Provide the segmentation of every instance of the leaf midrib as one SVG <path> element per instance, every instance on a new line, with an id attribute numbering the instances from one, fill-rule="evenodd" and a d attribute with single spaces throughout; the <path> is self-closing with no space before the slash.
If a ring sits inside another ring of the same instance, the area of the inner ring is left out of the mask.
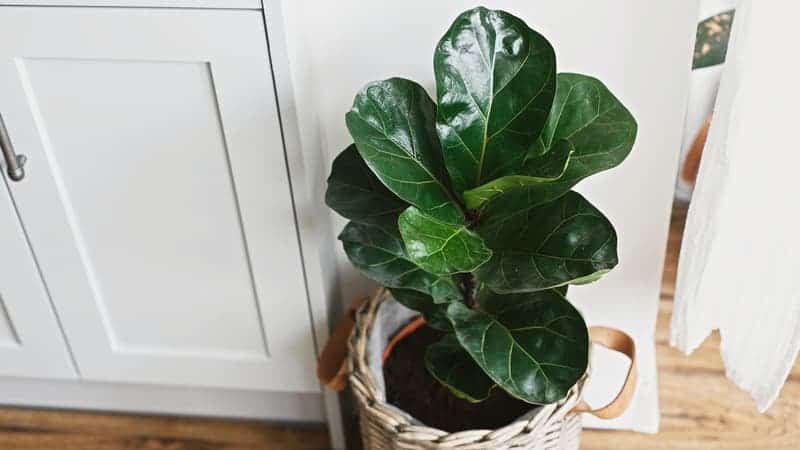
<path id="1" fill-rule="evenodd" d="M 370 128 L 379 133 L 388 141 L 392 143 L 402 154 L 406 155 L 405 158 L 409 159 L 415 163 L 419 167 L 437 184 L 455 207 L 460 210 L 460 206 L 458 202 L 456 202 L 449 191 L 428 169 L 418 158 L 409 156 L 401 145 L 389 136 L 385 130 L 385 125 L 383 129 L 379 129 L 362 117 L 358 112 L 354 115 L 363 123 Z M 392 157 L 397 157 L 400 155 L 394 155 L 384 151 Z M 378 151 L 380 150 L 371 145 L 367 145 Z M 381 117 L 381 121 L 383 124 L 383 120 Z M 412 145 L 412 152 L 413 150 L 413 143 Z M 393 179 L 393 181 L 399 181 L 394 179 Z M 378 115 L 380 118 L 380 112 Z"/>
<path id="2" fill-rule="evenodd" d="M 524 394 L 518 387 L 512 375 L 511 367 L 511 363 L 514 347 L 516 347 L 536 365 L 536 370 L 542 374 L 547 384 L 552 386 L 552 382 L 542 368 L 540 363 L 517 342 L 513 335 L 506 326 L 493 317 L 486 315 L 490 318 L 489 323 L 484 330 L 482 334 L 481 345 L 481 355 L 484 366 L 489 367 L 486 361 L 486 354 L 484 350 L 485 337 L 491 327 L 495 325 L 499 326 L 509 339 L 511 343 L 511 347 L 508 351 L 507 362 L 507 368 L 509 380 L 520 394 Z"/>
<path id="3" fill-rule="evenodd" d="M 494 41 L 492 48 L 492 55 L 493 55 L 491 67 L 486 60 L 476 36 L 476 43 L 479 51 L 490 73 L 490 79 L 489 86 L 491 94 L 487 108 L 487 112 L 484 116 L 484 127 L 482 135 L 482 141 L 478 169 L 475 184 L 480 185 L 484 163 L 487 140 L 489 121 L 495 96 L 494 93 L 494 80 L 495 76 L 494 69 L 496 54 L 495 50 L 497 38 L 495 34 Z"/>

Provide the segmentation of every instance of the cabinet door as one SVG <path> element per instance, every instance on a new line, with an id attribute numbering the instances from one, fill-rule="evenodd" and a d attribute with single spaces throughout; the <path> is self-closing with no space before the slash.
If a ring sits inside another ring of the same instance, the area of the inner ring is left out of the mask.
<path id="1" fill-rule="evenodd" d="M 6 189 L 4 177 L 0 174 L 0 376 L 13 376 L 70 379 L 76 376 L 58 323 L 52 310 L 46 289 L 43 285 L 23 231 L 18 220 L 17 213 Z"/>
<path id="2" fill-rule="evenodd" d="M 26 179 L 10 186 L 83 379 L 159 383 L 302 392 L 318 391 L 310 320 L 289 182 L 272 80 L 263 19 L 259 11 L 0 7 L 0 109 L 18 153 L 27 154 Z"/>

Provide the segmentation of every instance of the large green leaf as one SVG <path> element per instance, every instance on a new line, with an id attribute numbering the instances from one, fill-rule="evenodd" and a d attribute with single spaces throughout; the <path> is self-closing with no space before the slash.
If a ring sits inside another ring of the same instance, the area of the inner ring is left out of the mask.
<path id="1" fill-rule="evenodd" d="M 498 220 L 484 223 L 477 230 L 494 253 L 491 259 L 477 270 L 476 276 L 493 290 L 501 293 L 526 292 L 547 289 L 569 283 L 578 284 L 594 281 L 617 264 L 617 239 L 615 229 L 605 216 L 578 193 L 570 192 L 556 200 L 533 208 L 523 209 L 518 213 L 504 216 L 502 221 Z"/>
<path id="2" fill-rule="evenodd" d="M 570 389 L 585 373 L 588 362 L 589 337 L 585 322 L 579 313 L 566 299 L 555 293 L 552 295 L 530 295 L 527 300 L 521 297 L 493 314 L 471 309 L 460 303 L 453 303 L 448 306 L 448 314 L 459 342 L 491 379 L 511 395 L 527 402 L 537 404 L 549 404 L 564 398 Z"/>
<path id="3" fill-rule="evenodd" d="M 401 213 L 398 220 L 399 229 L 409 256 L 416 264 L 428 272 L 440 275 L 449 275 L 460 273 L 472 272 L 489 259 L 492 253 L 485 245 L 480 236 L 468 229 L 465 224 L 455 224 L 442 221 L 424 213 L 415 207 L 411 206 Z"/>
<path id="4" fill-rule="evenodd" d="M 542 300 L 562 298 L 566 298 L 566 285 L 562 287 L 532 292 L 517 293 L 509 294 L 499 294 L 493 291 L 485 285 L 482 285 L 476 292 L 475 298 L 480 310 L 494 316 L 504 310 L 519 304 L 538 300 Z"/>
<path id="5" fill-rule="evenodd" d="M 467 208 L 476 209 L 482 204 L 493 197 L 515 187 L 524 186 L 533 184 L 553 182 L 563 176 L 568 166 L 569 160 L 574 148 L 569 141 L 562 139 L 553 145 L 552 149 L 541 155 L 526 158 L 519 175 L 512 175 L 499 178 L 473 189 L 464 192 L 463 196 Z"/>
<path id="6" fill-rule="evenodd" d="M 356 95 L 352 108 L 346 115 L 346 124 L 363 159 L 382 182 L 400 198 L 441 219 L 453 221 L 462 220 L 462 214 L 449 189 L 449 183 L 443 163 L 440 144 L 435 131 L 435 105 L 421 86 L 409 80 L 397 78 L 369 83 Z"/>
<path id="7" fill-rule="evenodd" d="M 395 223 L 394 228 L 390 223 L 379 225 L 349 222 L 339 236 L 350 261 L 356 267 L 367 277 L 378 282 L 387 287 L 411 289 L 431 295 L 439 303 L 461 300 L 462 295 L 452 278 L 433 275 L 424 271 L 409 260 Z"/>
<path id="8" fill-rule="evenodd" d="M 440 41 L 435 51 L 434 64 L 438 98 L 437 129 L 443 146 L 444 156 L 456 192 L 460 193 L 498 177 L 514 173 L 519 169 L 528 150 L 542 130 L 553 100 L 555 88 L 555 54 L 549 42 L 542 36 L 528 27 L 523 21 L 509 13 L 478 7 L 460 14 Z"/>
<path id="9" fill-rule="evenodd" d="M 444 331 L 452 331 L 452 327 L 446 315 L 446 303 L 436 303 L 430 295 L 414 290 L 398 288 L 389 288 L 392 295 L 395 300 L 410 309 L 420 312 L 423 316 L 428 326 Z"/>
<path id="10" fill-rule="evenodd" d="M 568 166 L 570 157 L 574 151 L 574 147 L 566 140 L 559 140 L 546 152 L 539 155 L 535 155 L 530 152 L 527 156 L 520 171 L 521 176 L 531 179 L 531 182 L 546 182 L 558 180 L 565 172 Z M 540 139 L 536 142 L 542 142 Z"/>
<path id="11" fill-rule="evenodd" d="M 488 398 L 495 384 L 461 345 L 454 334 L 447 334 L 439 341 L 429 346 L 425 354 L 425 364 L 430 374 L 449 389 L 455 396 L 473 402 L 479 402 Z"/>
<path id="12" fill-rule="evenodd" d="M 408 205 L 385 187 L 369 168 L 357 151 L 355 144 L 351 144 L 337 156 L 333 162 L 325 197 L 325 201 L 327 205 L 345 218 L 360 222 L 369 222 L 381 221 L 384 216 L 395 216 L 405 209 Z"/>
<path id="13" fill-rule="evenodd" d="M 567 168 L 564 174 L 557 182 L 566 192 L 579 181 L 586 177 L 617 166 L 626 158 L 633 146 L 637 131 L 637 124 L 632 115 L 601 81 L 586 75 L 571 73 L 560 73 L 557 77 L 557 88 L 552 110 L 542 134 L 545 146 L 551 149 L 553 144 L 562 139 L 569 141 L 574 148 Z"/>
<path id="14" fill-rule="evenodd" d="M 564 140 L 569 142 L 573 148 L 568 164 L 563 174 L 555 181 L 543 183 L 532 180 L 521 180 L 531 182 L 511 183 L 472 199 L 470 208 L 486 200 L 482 216 L 500 216 L 549 201 L 567 192 L 580 181 L 589 176 L 617 166 L 627 157 L 634 143 L 637 131 L 636 121 L 622 103 L 599 80 L 585 75 L 561 72 L 557 77 L 557 89 L 552 109 L 542 133 L 542 143 L 550 152 Z"/>

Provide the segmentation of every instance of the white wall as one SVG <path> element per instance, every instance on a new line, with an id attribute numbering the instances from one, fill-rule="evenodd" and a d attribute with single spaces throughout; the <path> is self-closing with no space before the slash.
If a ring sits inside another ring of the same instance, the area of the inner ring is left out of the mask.
<path id="1" fill-rule="evenodd" d="M 639 122 L 639 137 L 630 158 L 620 167 L 581 184 L 577 188 L 606 213 L 619 232 L 620 266 L 598 284 L 572 289 L 572 297 L 591 323 L 616 325 L 634 334 L 640 350 L 641 380 L 635 405 L 614 426 L 655 432 L 658 418 L 653 334 L 677 160 L 681 136 L 697 10 L 696 1 L 662 2 L 631 0 L 579 1 L 528 0 L 524 1 L 484 1 L 487 7 L 507 10 L 521 17 L 552 41 L 557 53 L 558 70 L 582 72 L 601 78 L 631 110 Z M 295 0 L 282 3 L 302 141 L 313 191 L 323 205 L 324 182 L 332 158 L 351 141 L 343 120 L 356 92 L 368 81 L 396 76 L 414 79 L 434 93 L 432 63 L 434 47 L 456 14 L 477 4 L 469 1 L 410 0 L 391 2 L 360 0 L 315 1 Z M 342 251 L 338 251 L 342 298 L 350 299 L 371 289 L 350 267 Z M 599 362 L 594 371 L 596 398 L 608 398 L 616 380 L 610 374 L 618 374 L 609 362 Z M 331 234 L 332 240 L 344 222 L 336 216 Z"/>

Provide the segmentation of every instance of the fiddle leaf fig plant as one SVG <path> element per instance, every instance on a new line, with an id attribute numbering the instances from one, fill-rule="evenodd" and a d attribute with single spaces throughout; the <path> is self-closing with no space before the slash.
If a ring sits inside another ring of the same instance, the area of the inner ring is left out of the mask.
<path id="1" fill-rule="evenodd" d="M 419 84 L 399 77 L 368 83 L 356 96 L 345 122 L 354 142 L 334 160 L 325 203 L 349 221 L 339 237 L 351 262 L 366 276 L 388 287 L 396 301 L 423 314 L 428 325 L 444 332 L 444 337 L 427 349 L 424 364 L 433 377 L 459 397 L 474 402 L 485 400 L 495 387 L 531 404 L 548 404 L 562 399 L 587 370 L 589 341 L 585 320 L 566 298 L 568 286 L 596 281 L 617 265 L 617 235 L 610 221 L 585 198 L 571 189 L 582 179 L 621 164 L 632 148 L 638 127 L 632 115 L 601 81 L 586 75 L 556 72 L 556 57 L 551 43 L 521 20 L 507 12 L 477 7 L 459 15 L 437 45 L 434 56 L 436 103 Z"/>

